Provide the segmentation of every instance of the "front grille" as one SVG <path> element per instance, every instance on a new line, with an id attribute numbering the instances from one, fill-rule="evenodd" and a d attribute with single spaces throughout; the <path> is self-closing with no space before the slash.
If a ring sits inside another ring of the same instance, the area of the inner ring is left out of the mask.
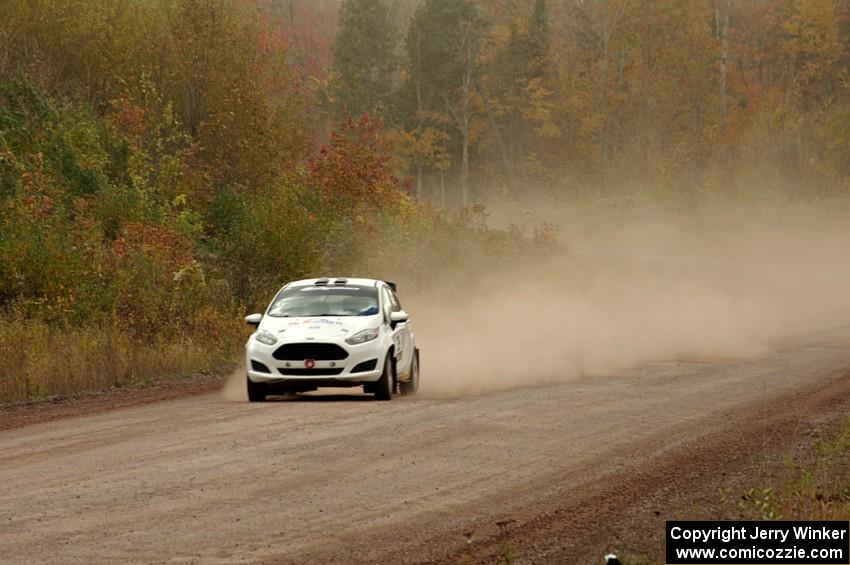
<path id="1" fill-rule="evenodd" d="M 271 373 L 271 370 L 264 364 L 260 362 L 255 360 L 251 360 L 251 364 L 252 370 L 258 372 L 267 373 Z"/>
<path id="2" fill-rule="evenodd" d="M 280 368 L 279 372 L 284 375 L 295 376 L 331 376 L 338 375 L 342 372 L 342 368 L 325 368 L 303 369 Z"/>
<path id="3" fill-rule="evenodd" d="M 335 344 L 317 343 L 293 343 L 283 345 L 273 352 L 273 358 L 280 360 L 302 360 L 311 359 L 319 361 L 334 360 L 342 360 L 348 357 L 348 353 L 341 347 Z"/>
<path id="4" fill-rule="evenodd" d="M 351 373 L 356 373 L 372 371 L 376 368 L 377 364 L 377 359 L 374 359 L 362 362 L 355 366 L 351 371 Z"/>

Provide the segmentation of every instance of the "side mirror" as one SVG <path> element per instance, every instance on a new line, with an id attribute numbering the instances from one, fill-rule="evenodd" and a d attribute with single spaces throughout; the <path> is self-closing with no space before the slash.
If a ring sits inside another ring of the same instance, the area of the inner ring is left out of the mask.
<path id="1" fill-rule="evenodd" d="M 260 324 L 263 315 L 259 313 L 255 313 L 245 317 L 245 321 L 248 325 L 256 327 Z"/>
<path id="2" fill-rule="evenodd" d="M 408 314 L 403 310 L 395 312 L 392 312 L 390 316 L 390 322 L 393 327 L 399 323 L 408 322 L 409 318 Z"/>

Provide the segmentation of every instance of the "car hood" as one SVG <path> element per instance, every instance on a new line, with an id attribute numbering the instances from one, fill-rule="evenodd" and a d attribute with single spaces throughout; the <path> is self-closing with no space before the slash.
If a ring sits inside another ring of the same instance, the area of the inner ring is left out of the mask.
<path id="1" fill-rule="evenodd" d="M 373 316 L 309 317 L 280 317 L 264 316 L 259 329 L 269 331 L 281 340 L 335 338 L 346 338 L 368 328 L 374 328 L 380 325 L 380 315 Z"/>

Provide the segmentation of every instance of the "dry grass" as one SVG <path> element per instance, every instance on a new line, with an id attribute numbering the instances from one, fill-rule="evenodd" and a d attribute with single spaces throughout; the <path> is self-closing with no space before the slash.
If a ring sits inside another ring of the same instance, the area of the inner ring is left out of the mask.
<path id="1" fill-rule="evenodd" d="M 177 339 L 157 339 L 141 342 L 124 330 L 114 327 L 101 327 L 80 329 L 54 328 L 45 322 L 34 320 L 8 320 L 0 320 L 0 402 L 28 400 L 87 391 L 138 384 L 213 370 L 233 360 L 235 351 L 233 347 L 222 347 L 222 343 L 184 337 Z"/>
<path id="2" fill-rule="evenodd" d="M 740 486 L 723 489 L 718 513 L 689 515 L 687 519 L 760 520 L 850 520 L 850 417 L 839 428 L 826 433 L 810 429 L 806 434 L 809 440 L 784 458 L 771 458 L 761 463 L 748 480 L 753 485 L 742 490 Z M 624 565 L 647 565 L 658 561 L 651 556 L 656 550 L 644 540 L 636 543 L 636 547 L 618 547 L 615 552 Z"/>
<path id="3" fill-rule="evenodd" d="M 744 492 L 734 495 L 729 491 L 723 492 L 724 502 L 727 506 L 733 505 L 739 517 L 744 519 L 791 520 L 795 519 L 816 520 L 850 520 L 850 418 L 848 418 L 837 432 L 825 436 L 815 430 L 810 430 L 807 434 L 812 440 L 807 448 L 786 457 L 783 467 L 760 485 L 751 487 Z"/>

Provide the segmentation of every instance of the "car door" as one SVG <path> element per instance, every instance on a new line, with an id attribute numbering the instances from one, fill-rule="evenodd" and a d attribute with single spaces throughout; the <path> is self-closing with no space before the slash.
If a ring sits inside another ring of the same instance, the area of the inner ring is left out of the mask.
<path id="1" fill-rule="evenodd" d="M 403 372 L 403 366 L 401 360 L 401 355 L 404 349 L 402 337 L 403 331 L 399 324 L 393 325 L 390 320 L 390 316 L 393 310 L 393 304 L 388 287 L 381 287 L 381 299 L 384 318 L 385 322 L 390 328 L 390 333 L 394 346 L 394 355 L 396 359 L 396 368 L 397 372 Z"/>
<path id="2" fill-rule="evenodd" d="M 408 372 L 413 358 L 414 353 L 412 345 L 412 333 L 410 321 L 398 323 L 395 331 L 398 333 L 398 343 L 401 344 L 396 346 L 398 351 L 397 362 L 398 372 L 403 374 Z M 395 292 L 391 289 L 386 289 L 390 299 L 391 309 L 394 313 L 403 310 Z"/>

